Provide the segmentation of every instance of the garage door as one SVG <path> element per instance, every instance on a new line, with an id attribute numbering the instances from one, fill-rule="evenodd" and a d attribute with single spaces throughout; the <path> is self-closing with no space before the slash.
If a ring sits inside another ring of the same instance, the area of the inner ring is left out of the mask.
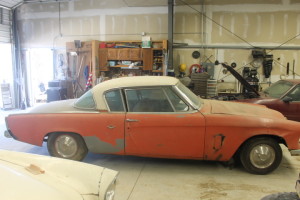
<path id="1" fill-rule="evenodd" d="M 3 8 L 0 8 L 0 43 L 11 43 L 12 39 L 11 41 L 12 34 L 11 33 L 12 20 L 11 11 Z"/>

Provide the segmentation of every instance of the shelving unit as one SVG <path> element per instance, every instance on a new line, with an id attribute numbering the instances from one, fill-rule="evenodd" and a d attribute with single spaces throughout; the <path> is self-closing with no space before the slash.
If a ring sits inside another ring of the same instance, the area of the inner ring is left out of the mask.
<path id="1" fill-rule="evenodd" d="M 11 95 L 10 84 L 6 83 L 2 83 L 1 86 L 1 92 L 2 98 L 3 108 L 4 110 L 11 109 L 13 108 L 13 104 Z"/>
<path id="2" fill-rule="evenodd" d="M 163 67 L 164 63 L 163 60 L 164 62 L 163 50 L 161 49 L 152 49 L 153 53 L 153 65 L 152 72 L 159 73 L 161 72 L 162 74 L 163 70 L 164 66 Z"/>
<path id="3" fill-rule="evenodd" d="M 167 52 L 167 40 L 156 41 L 152 41 L 152 45 L 151 48 L 142 48 L 142 41 L 105 41 L 105 42 L 93 40 L 94 41 L 81 42 L 80 47 L 76 47 L 75 42 L 68 42 L 66 45 L 66 49 L 68 65 L 67 82 L 68 94 L 68 98 L 74 98 L 84 93 L 87 82 L 86 78 L 83 73 L 86 69 L 87 66 L 92 73 L 92 86 L 98 83 L 98 78 L 104 74 L 104 76 L 108 75 L 110 77 L 119 72 L 123 75 L 132 74 L 141 75 L 145 74 L 152 75 L 165 75 L 166 67 L 165 61 L 166 59 L 165 52 Z M 133 68 L 129 67 L 130 63 L 134 63 Z M 129 62 L 127 64 L 123 61 Z"/>
<path id="4" fill-rule="evenodd" d="M 164 53 L 167 48 L 167 40 L 161 41 L 152 41 L 152 46 L 156 48 L 141 48 L 141 41 L 114 41 L 104 42 L 100 43 L 99 54 L 99 67 L 100 71 L 110 71 L 111 68 L 115 68 L 119 67 L 120 68 L 128 67 L 132 63 L 134 63 L 134 68 L 138 68 L 142 70 L 163 75 L 165 66 L 164 65 Z M 127 61 L 131 63 L 125 64 L 121 61 Z"/>

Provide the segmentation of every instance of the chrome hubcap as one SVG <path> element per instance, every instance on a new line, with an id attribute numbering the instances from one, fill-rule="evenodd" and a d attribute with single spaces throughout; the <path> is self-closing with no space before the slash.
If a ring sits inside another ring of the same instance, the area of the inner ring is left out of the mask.
<path id="1" fill-rule="evenodd" d="M 250 153 L 250 160 L 253 165 L 257 168 L 264 169 L 262 168 L 266 168 L 270 166 L 274 163 L 275 159 L 275 153 L 274 149 L 270 146 L 266 144 L 260 144 L 262 145 L 258 145 L 253 148 Z"/>
<path id="2" fill-rule="evenodd" d="M 74 138 L 68 135 L 61 135 L 56 139 L 55 144 L 55 148 L 60 156 L 64 158 L 69 158 L 75 155 L 78 147 L 77 148 L 77 143 L 74 139 Z"/>

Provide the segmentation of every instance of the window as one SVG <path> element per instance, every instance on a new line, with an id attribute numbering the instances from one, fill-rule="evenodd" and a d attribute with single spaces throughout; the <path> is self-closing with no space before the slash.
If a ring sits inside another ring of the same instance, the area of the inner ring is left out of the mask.
<path id="1" fill-rule="evenodd" d="M 300 101 L 300 85 L 297 86 L 286 96 L 292 98 L 292 101 Z"/>
<path id="2" fill-rule="evenodd" d="M 105 93 L 105 98 L 110 111 L 113 112 L 124 112 L 124 105 L 122 100 L 122 96 L 121 95 L 120 90 L 114 90 Z"/>
<path id="3" fill-rule="evenodd" d="M 164 88 L 150 88 L 142 89 L 138 88 L 140 89 L 127 89 L 126 92 L 128 107 L 129 112 L 174 112 L 174 111 L 163 89 Z"/>
<path id="4" fill-rule="evenodd" d="M 268 88 L 265 90 L 264 91 L 265 94 L 271 97 L 275 98 L 279 98 L 287 92 L 293 85 L 292 83 L 282 80 L 280 81 L 279 81 L 273 84 Z"/>
<path id="5" fill-rule="evenodd" d="M 203 101 L 200 97 L 196 96 L 193 92 L 181 83 L 179 82 L 176 86 L 176 87 L 181 93 L 181 95 L 183 95 L 185 99 L 188 99 L 190 104 L 194 107 L 197 108 L 199 108 L 203 102 Z"/>
<path id="6" fill-rule="evenodd" d="M 88 91 L 83 95 L 75 102 L 74 107 L 81 109 L 95 109 L 96 105 L 95 107 L 95 102 L 93 98 L 93 95 L 90 89 L 89 91 Z"/>
<path id="7" fill-rule="evenodd" d="M 165 88 L 165 90 L 176 111 L 180 112 L 181 111 L 188 111 L 189 109 L 188 105 L 180 98 L 179 97 L 170 87 L 166 87 L 168 88 Z"/>

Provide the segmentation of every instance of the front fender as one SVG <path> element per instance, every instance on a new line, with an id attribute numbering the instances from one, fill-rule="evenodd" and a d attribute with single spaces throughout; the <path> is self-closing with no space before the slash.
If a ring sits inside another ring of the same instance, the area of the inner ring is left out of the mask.
<path id="1" fill-rule="evenodd" d="M 300 137 L 300 123 L 287 120 L 283 119 L 272 119 L 255 117 L 241 116 L 231 115 L 227 115 L 225 120 L 224 115 L 220 114 L 215 114 L 206 117 L 205 156 L 205 160 L 211 160 L 228 161 L 238 150 L 243 143 L 249 139 L 253 137 L 258 137 L 260 136 L 276 138 L 277 137 L 279 141 L 286 144 L 289 149 L 300 149 L 298 141 Z"/>

